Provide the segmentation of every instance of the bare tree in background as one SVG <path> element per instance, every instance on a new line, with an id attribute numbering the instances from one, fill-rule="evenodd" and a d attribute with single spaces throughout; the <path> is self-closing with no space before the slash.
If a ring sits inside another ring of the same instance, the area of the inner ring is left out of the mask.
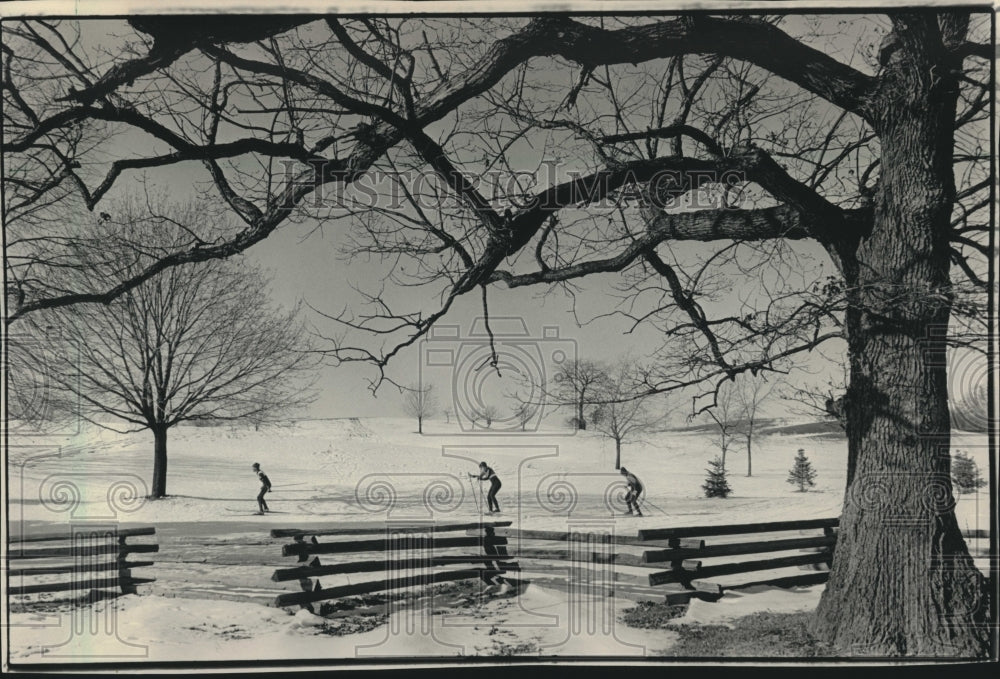
<path id="1" fill-rule="evenodd" d="M 855 15 L 512 17 L 137 17 L 117 25 L 99 46 L 70 39 L 75 21 L 4 20 L 4 114 L 18 117 L 4 128 L 5 167 L 24 167 L 40 201 L 49 175 L 75 169 L 75 189 L 98 214 L 105 196 L 123 177 L 184 163 L 193 187 L 208 187 L 243 223 L 216 235 L 199 232 L 100 289 L 51 286 L 47 277 L 18 276 L 8 321 L 83 301 L 108 301 L 171 266 L 232 256 L 275 234 L 287 220 L 313 219 L 317 229 L 351 227 L 349 254 L 382 263 L 387 283 L 364 299 L 371 306 L 332 309 L 331 358 L 372 365 L 376 389 L 393 359 L 428 333 L 464 295 L 482 302 L 508 288 L 533 286 L 588 298 L 587 285 L 616 286 L 621 300 L 608 315 L 659 334 L 671 368 L 648 376 L 651 392 L 703 388 L 709 410 L 718 386 L 744 373 L 766 373 L 822 347 L 836 348 L 850 371 L 845 406 L 849 473 L 835 563 L 811 628 L 819 637 L 849 655 L 982 657 L 990 642 L 984 578 L 972 561 L 955 519 L 949 475 L 948 349 L 983 346 L 988 329 L 991 186 L 989 135 L 992 50 L 989 14 L 952 8 Z M 96 134 L 103 125 L 156 143 L 74 145 L 76 125 Z M 410 285 L 426 289 L 427 308 L 416 310 L 392 296 Z M 537 182 L 526 179 L 547 156 L 571 170 Z M 498 167 L 513 178 L 495 195 L 481 191 Z M 29 248 L 31 226 L 16 219 L 8 234 Z M 398 202 L 362 200 L 389 185 L 400 190 Z M 40 264 L 74 254 L 53 239 Z M 55 147 L 52 163 L 29 163 L 44 145 Z M 412 170 L 434 172 L 438 182 L 408 182 Z M 358 185 L 377 172 L 394 180 Z"/>
<path id="2" fill-rule="evenodd" d="M 513 397 L 514 403 L 512 410 L 513 415 L 520 426 L 521 431 L 525 431 L 527 425 L 534 417 L 539 406 L 519 400 L 516 393 Z"/>
<path id="3" fill-rule="evenodd" d="M 723 470 L 726 465 L 727 455 L 741 429 L 741 421 L 742 413 L 737 398 L 734 394 L 736 388 L 730 383 L 726 383 L 718 389 L 715 395 L 715 406 L 705 411 L 705 418 L 713 424 L 713 442 L 720 452 L 719 460 Z"/>
<path id="4" fill-rule="evenodd" d="M 500 411 L 498 407 L 490 404 L 485 404 L 477 408 L 473 409 L 470 415 L 473 423 L 481 421 L 487 429 L 491 427 L 494 421 L 499 415 Z"/>
<path id="5" fill-rule="evenodd" d="M 590 397 L 601 415 L 594 418 L 594 428 L 615 443 L 615 470 L 621 469 L 621 449 L 623 443 L 640 441 L 643 434 L 665 419 L 669 413 L 669 409 L 665 407 L 668 401 L 666 397 L 651 399 L 644 391 L 639 369 L 633 360 L 622 359 L 605 372 Z"/>
<path id="6" fill-rule="evenodd" d="M 154 438 L 151 497 L 160 498 L 167 494 L 167 437 L 169 429 L 182 422 L 243 421 L 258 423 L 284 415 L 314 398 L 309 388 L 317 361 L 305 339 L 298 309 L 280 310 L 267 297 L 268 280 L 242 261 L 213 261 L 173 268 L 129 290 L 106 305 L 83 304 L 49 310 L 28 319 L 40 336 L 54 341 L 33 343 L 32 351 L 19 354 L 25 361 L 10 366 L 11 371 L 45 382 L 55 403 L 79 404 L 80 415 L 92 423 L 117 431 L 123 422 L 127 431 L 150 429 Z M 79 253 L 87 266 L 70 270 L 66 277 L 86 276 L 98 287 L 136 264 L 131 242 L 141 242 L 149 254 L 174 247 L 179 234 L 152 228 L 131 212 L 135 203 L 117 203 L 118 219 L 131 226 L 125 244 L 118 239 L 119 227 L 106 221 L 97 232 L 103 234 L 101 251 Z M 198 209 L 178 209 L 172 216 L 168 206 L 163 213 L 180 226 L 179 217 L 197 218 Z"/>
<path id="7" fill-rule="evenodd" d="M 403 395 L 403 406 L 406 413 L 412 417 L 416 418 L 418 423 L 418 433 L 422 434 L 423 421 L 432 416 L 438 411 L 439 405 L 438 399 L 432 384 L 424 385 L 412 384 L 404 388 Z"/>
<path id="8" fill-rule="evenodd" d="M 768 382 L 762 377 L 756 377 L 744 375 L 739 378 L 734 388 L 735 398 L 740 412 L 739 419 L 739 432 L 745 437 L 747 456 L 747 477 L 752 476 L 752 447 L 755 428 L 759 418 L 760 407 L 771 395 L 779 380 L 773 378 Z"/>
<path id="9" fill-rule="evenodd" d="M 606 375 L 604 366 L 595 361 L 583 359 L 571 359 L 558 366 L 552 380 L 551 391 L 546 398 L 546 402 L 570 407 L 574 410 L 573 425 L 576 430 L 586 430 L 585 406 L 591 401 Z"/>

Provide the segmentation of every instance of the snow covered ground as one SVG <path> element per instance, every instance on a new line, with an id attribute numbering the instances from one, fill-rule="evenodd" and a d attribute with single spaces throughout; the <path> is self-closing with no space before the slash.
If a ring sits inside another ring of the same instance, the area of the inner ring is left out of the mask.
<path id="1" fill-rule="evenodd" d="M 618 617 L 634 600 L 597 593 L 569 597 L 566 592 L 533 583 L 517 598 L 493 599 L 453 611 L 418 605 L 392 612 L 384 624 L 348 635 L 338 622 L 266 606 L 276 593 L 295 589 L 269 580 L 274 568 L 292 565 L 279 555 L 282 540 L 269 538 L 270 528 L 332 526 L 345 522 L 466 521 L 479 517 L 479 485 L 466 477 L 484 459 L 503 480 L 500 517 L 523 529 L 598 530 L 633 535 L 636 529 L 838 516 L 843 502 L 846 440 L 836 435 L 771 433 L 754 441 L 753 477 L 746 477 L 747 455 L 737 442 L 726 459 L 733 495 L 725 500 L 704 498 L 701 489 L 708 461 L 717 454 L 705 431 L 666 431 L 648 435 L 643 443 L 625 444 L 622 462 L 645 482 L 648 495 L 643 518 L 623 517 L 621 476 L 614 470 L 614 445 L 591 432 L 570 435 L 564 430 L 470 436 L 445 423 L 433 421 L 421 437 L 410 419 L 373 418 L 305 421 L 278 428 L 178 427 L 170 431 L 168 499 L 146 500 L 152 469 L 152 437 L 148 432 L 126 435 L 90 428 L 65 436 L 11 436 L 6 470 L 8 519 L 13 534 L 47 531 L 90 522 L 157 526 L 156 565 L 136 574 L 158 578 L 134 595 L 76 610 L 15 612 L 10 619 L 11 659 L 19 662 L 138 660 L 186 660 L 385 657 L 423 655 L 657 655 L 672 644 L 674 632 L 628 629 Z M 713 624 L 759 610 L 796 611 L 814 608 L 823 586 L 785 590 L 767 588 L 731 593 L 715 604 L 694 603 L 681 621 Z M 985 491 L 961 497 L 956 509 L 962 528 L 988 527 L 988 500 Z M 797 449 L 803 448 L 817 472 L 817 487 L 801 494 L 785 481 Z M 275 486 L 267 500 L 274 514 L 253 516 L 258 483 L 250 466 L 258 461 Z M 957 433 L 952 446 L 968 451 L 984 471 L 987 467 L 986 437 Z M 106 621 L 96 633 L 80 634 L 79 616 Z"/>

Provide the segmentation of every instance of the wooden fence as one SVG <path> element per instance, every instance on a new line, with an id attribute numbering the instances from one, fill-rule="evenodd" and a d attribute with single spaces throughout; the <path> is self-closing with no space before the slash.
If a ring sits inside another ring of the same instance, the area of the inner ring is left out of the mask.
<path id="1" fill-rule="evenodd" d="M 131 569 L 152 566 L 154 561 L 128 561 L 128 555 L 138 553 L 147 554 L 159 551 L 159 545 L 154 543 L 132 544 L 127 543 L 129 537 L 155 535 L 155 527 L 126 528 L 102 527 L 91 529 L 79 529 L 69 532 L 15 536 L 9 537 L 6 557 L 9 579 L 9 593 L 13 595 L 28 595 L 52 592 L 70 592 L 76 595 L 104 596 L 136 593 L 136 585 L 154 582 L 153 578 L 134 577 Z M 32 543 L 56 543 L 34 548 Z"/>
<path id="2" fill-rule="evenodd" d="M 758 585 L 767 585 L 787 587 L 825 583 L 834 555 L 839 518 L 807 520 L 639 530 L 639 538 L 644 541 L 667 540 L 668 548 L 644 551 L 642 559 L 647 564 L 667 565 L 665 569 L 649 573 L 650 585 L 678 584 L 695 596 L 705 599 L 719 598 L 726 589 L 740 589 Z M 768 571 L 767 578 L 750 581 L 736 575 Z M 769 558 L 737 560 L 731 558 L 767 554 Z M 812 571 L 803 575 L 802 568 Z"/>
<path id="3" fill-rule="evenodd" d="M 578 591 L 596 587 L 608 594 L 646 599 L 664 596 L 667 603 L 685 603 L 693 597 L 711 601 L 728 591 L 763 585 L 787 587 L 825 583 L 834 559 L 839 518 L 826 518 L 795 521 L 644 529 L 633 536 L 580 528 L 568 531 L 517 529 L 509 522 L 433 525 L 409 527 L 361 526 L 316 530 L 272 529 L 271 537 L 292 537 L 294 542 L 283 547 L 284 556 L 297 556 L 300 566 L 274 571 L 274 581 L 299 581 L 301 592 L 278 595 L 274 603 L 279 606 L 297 605 L 374 592 L 472 578 L 490 580 L 495 576 L 516 571 L 517 578 L 505 576 L 508 581 L 526 583 L 528 578 L 541 585 Z M 381 579 L 322 588 L 317 577 L 352 573 L 382 573 Z M 319 556 L 375 552 L 379 557 L 323 565 Z M 446 551 L 463 547 L 479 547 L 478 554 L 450 554 Z M 439 570 L 449 566 L 481 564 L 456 570 Z M 461 530 L 462 537 L 443 537 Z M 365 539 L 342 539 L 351 536 L 370 536 Z M 320 542 L 319 537 L 338 539 Z"/>
<path id="4" fill-rule="evenodd" d="M 516 555 L 522 577 L 543 586 L 602 596 L 612 595 L 638 599 L 648 599 L 662 594 L 662 590 L 653 589 L 648 583 L 646 572 L 661 567 L 643 562 L 641 549 L 650 545 L 631 535 L 620 535 L 601 526 L 589 526 L 584 524 L 565 531 L 506 528 L 491 529 L 492 534 L 509 539 L 508 548 Z"/>
<path id="5" fill-rule="evenodd" d="M 345 526 L 326 529 L 273 529 L 270 536 L 293 538 L 293 543 L 283 545 L 282 556 L 296 556 L 300 566 L 276 570 L 272 576 L 273 581 L 298 581 L 302 591 L 278 595 L 274 604 L 280 607 L 298 605 L 311 610 L 313 603 L 332 599 L 468 579 L 481 579 L 494 585 L 501 574 L 518 570 L 518 565 L 506 551 L 507 538 L 492 534 L 493 529 L 510 525 L 511 521 L 482 523 L 393 525 L 389 524 Z M 318 577 L 356 573 L 379 573 L 381 578 L 323 588 Z M 342 561 L 342 555 L 375 554 L 365 559 Z M 366 536 L 366 539 L 342 539 L 350 536 Z M 468 566 L 456 570 L 451 566 Z M 454 553 L 459 548 L 466 553 Z M 324 563 L 330 557 L 336 561 Z M 447 535 L 457 533 L 458 537 Z"/>

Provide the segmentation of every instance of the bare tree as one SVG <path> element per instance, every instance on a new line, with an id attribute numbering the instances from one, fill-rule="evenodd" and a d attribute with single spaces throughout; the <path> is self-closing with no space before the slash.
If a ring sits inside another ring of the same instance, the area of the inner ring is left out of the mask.
<path id="1" fill-rule="evenodd" d="M 474 424 L 477 422 L 482 421 L 486 429 L 490 427 L 499 414 L 499 408 L 490 404 L 485 404 L 475 409 L 471 413 L 471 418 Z"/>
<path id="2" fill-rule="evenodd" d="M 591 397 L 601 386 L 601 382 L 605 376 L 604 368 L 599 362 L 583 359 L 572 359 L 561 364 L 557 369 L 553 377 L 552 394 L 547 397 L 546 401 L 553 401 L 559 405 L 567 405 L 574 409 L 574 428 L 584 431 L 587 427 L 584 410 L 586 405 L 591 402 Z"/>
<path id="3" fill-rule="evenodd" d="M 627 359 L 623 359 L 617 363 L 594 384 L 600 384 L 590 398 L 598 403 L 599 417 L 594 418 L 594 427 L 615 444 L 615 470 L 621 469 L 621 450 L 623 442 L 637 442 L 644 433 L 665 419 L 670 412 L 662 407 L 668 400 L 664 397 L 656 398 L 656 404 L 661 407 L 655 412 L 648 393 L 643 393 L 644 388 L 639 378 L 640 372 L 634 361 Z"/>
<path id="4" fill-rule="evenodd" d="M 32 351 L 19 353 L 26 361 L 10 368 L 31 378 L 45 380 L 57 403 L 79 404 L 79 414 L 92 423 L 121 432 L 116 422 L 125 423 L 125 431 L 152 430 L 154 441 L 151 497 L 160 498 L 167 494 L 167 436 L 169 429 L 182 422 L 247 421 L 256 423 L 275 418 L 309 402 L 313 396 L 309 389 L 317 361 L 305 339 L 298 308 L 285 311 L 275 307 L 267 297 L 267 279 L 244 262 L 215 261 L 173 268 L 137 286 L 105 306 L 83 305 L 53 309 L 27 320 L 41 338 L 48 334 L 50 341 L 33 343 Z M 103 252 L 91 259 L 85 272 L 97 285 L 135 264 L 130 247 L 115 242 L 116 225 L 104 225 Z M 171 233 L 144 228 L 140 219 L 132 219 L 123 202 L 121 219 L 133 227 L 129 237 L 143 240 L 150 251 L 175 245 Z"/>
<path id="5" fill-rule="evenodd" d="M 512 412 L 522 431 L 525 431 L 527 425 L 534 417 L 537 411 L 538 406 L 534 404 L 524 402 L 519 400 L 515 393 L 514 398 L 515 402 L 512 408 Z"/>
<path id="6" fill-rule="evenodd" d="M 714 424 L 713 442 L 720 452 L 719 459 L 721 466 L 725 469 L 727 453 L 741 429 L 741 411 L 732 385 L 727 383 L 718 389 L 714 407 L 705 411 L 705 417 Z"/>
<path id="7" fill-rule="evenodd" d="M 418 433 L 422 434 L 422 422 L 437 412 L 439 405 L 436 393 L 434 391 L 434 386 L 430 384 L 426 385 L 411 384 L 403 390 L 403 407 L 407 414 L 417 419 L 418 425 Z"/>
<path id="8" fill-rule="evenodd" d="M 153 137 L 165 150 L 60 144 L 60 168 L 82 165 L 78 190 L 93 209 L 124 176 L 196 160 L 204 170 L 191 184 L 210 187 L 243 225 L 214 237 L 197 236 L 99 289 L 22 286 L 8 320 L 83 301 L 107 301 L 174 265 L 232 256 L 271 236 L 285 220 L 315 218 L 317 224 L 352 224 L 350 254 L 375 258 L 387 268 L 388 285 L 427 285 L 428 309 L 397 309 L 383 293 L 369 294 L 370 309 L 332 311 L 331 358 L 370 363 L 380 385 L 391 360 L 428 333 L 461 297 L 510 287 L 555 286 L 572 293 L 583 279 L 617 280 L 622 301 L 611 315 L 658 330 L 678 369 L 649 375 L 649 390 L 665 392 L 703 386 L 710 402 L 718 385 L 741 374 L 772 371 L 823 346 L 839 346 L 850 373 L 845 401 L 849 473 L 838 553 L 812 629 L 837 649 L 856 654 L 983 655 L 989 639 L 982 576 L 971 560 L 952 508 L 947 450 L 950 434 L 945 356 L 950 346 L 983 346 L 989 327 L 987 304 L 992 174 L 987 139 L 991 97 L 990 15 L 949 8 L 862 15 L 615 17 L 241 17 L 137 17 L 113 31 L 124 45 L 97 60 L 86 43 L 52 38 L 56 55 L 45 51 L 37 20 L 4 21 L 5 111 L 22 111 L 19 124 L 4 126 L 4 157 L 17 159 L 77 125 L 103 124 Z M 375 170 L 399 179 L 400 204 L 364 202 L 359 180 Z M 576 174 L 533 184 L 519 179 L 527 158 L 557 157 Z M 479 190 L 498 166 L 518 178 L 496 197 Z M 440 181 L 419 186 L 405 180 L 410 171 L 430 169 Z M 866 501 L 873 486 L 888 494 L 876 508 Z M 926 502 L 928 488 L 941 488 L 942 502 Z M 52 25 L 65 38 L 74 21 Z M 44 51 L 46 76 L 33 75 Z M 898 518 L 918 531 L 898 532 Z"/>
<path id="9" fill-rule="evenodd" d="M 747 463 L 747 477 L 752 476 L 752 447 L 755 428 L 759 418 L 760 407 L 770 396 L 779 380 L 775 379 L 769 381 L 744 374 L 737 382 L 734 391 L 740 413 L 739 431 L 746 439 Z"/>

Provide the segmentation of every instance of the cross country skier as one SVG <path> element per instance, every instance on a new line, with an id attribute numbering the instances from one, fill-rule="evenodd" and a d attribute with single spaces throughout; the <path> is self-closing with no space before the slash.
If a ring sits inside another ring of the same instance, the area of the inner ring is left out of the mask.
<path id="1" fill-rule="evenodd" d="M 253 471 L 257 473 L 259 479 L 262 485 L 259 493 L 257 499 L 260 515 L 270 510 L 264 498 L 265 494 L 271 491 L 271 483 L 265 473 L 261 471 L 259 463 L 253 463 L 252 467 Z"/>
<path id="2" fill-rule="evenodd" d="M 484 460 L 479 465 L 479 475 L 469 474 L 470 478 L 477 478 L 481 480 L 490 480 L 491 486 L 487 496 L 488 506 L 491 513 L 499 513 L 500 510 L 496 495 L 502 484 L 492 468 L 490 468 Z"/>
<path id="3" fill-rule="evenodd" d="M 637 477 L 623 466 L 620 469 L 620 473 L 625 477 L 628 488 L 625 499 L 628 509 L 627 514 L 633 515 L 633 505 L 635 508 L 635 516 L 643 516 L 638 505 L 638 499 L 643 490 L 643 486 Z"/>

